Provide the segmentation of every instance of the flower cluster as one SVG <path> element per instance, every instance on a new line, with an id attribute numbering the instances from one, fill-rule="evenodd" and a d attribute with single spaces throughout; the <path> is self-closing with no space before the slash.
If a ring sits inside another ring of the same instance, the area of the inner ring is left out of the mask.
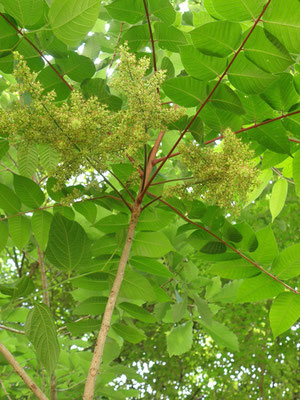
<path id="1" fill-rule="evenodd" d="M 106 171 L 111 163 L 122 162 L 127 156 L 136 157 L 139 149 L 150 139 L 149 132 L 150 128 L 166 129 L 167 125 L 182 116 L 182 111 L 164 107 L 161 104 L 158 88 L 164 79 L 164 74 L 161 70 L 145 78 L 146 72 L 149 66 L 149 60 L 145 57 L 137 61 L 134 55 L 129 53 L 127 47 L 120 47 L 120 63 L 110 85 L 117 91 L 126 95 L 127 105 L 119 111 L 113 112 L 105 105 L 100 103 L 94 96 L 86 100 L 79 91 L 73 90 L 68 100 L 60 104 L 54 101 L 56 96 L 54 91 L 44 94 L 42 85 L 36 80 L 36 74 L 32 73 L 21 56 L 16 54 L 16 67 L 14 75 L 18 83 L 15 90 L 18 94 L 18 101 L 13 103 L 9 110 L 0 110 L 0 132 L 8 135 L 10 141 L 21 148 L 25 148 L 29 144 L 46 144 L 59 153 L 60 161 L 53 174 L 61 184 L 70 178 L 86 171 Z"/>
<path id="2" fill-rule="evenodd" d="M 184 197 L 202 199 L 211 204 L 214 204 L 226 209 L 232 213 L 238 214 L 240 208 L 247 199 L 247 193 L 257 185 L 258 181 L 259 170 L 255 166 L 253 162 L 253 157 L 254 153 L 249 148 L 247 144 L 242 143 L 230 129 L 226 129 L 223 135 L 223 139 L 222 144 L 214 148 L 202 147 L 195 143 L 187 144 L 181 146 L 182 161 L 192 174 L 193 179 L 184 184 L 178 185 L 170 190 L 170 194 L 176 194 Z"/>

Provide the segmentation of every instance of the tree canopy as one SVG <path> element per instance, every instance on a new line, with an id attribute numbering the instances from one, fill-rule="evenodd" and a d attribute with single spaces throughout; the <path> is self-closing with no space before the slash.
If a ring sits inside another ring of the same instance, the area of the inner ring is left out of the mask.
<path id="1" fill-rule="evenodd" d="M 299 215 L 300 177 L 300 68 L 298 63 L 300 50 L 299 0 L 187 0 L 0 0 L 0 393 L 0 399 L 156 399 L 262 399 L 299 399 L 299 378 L 296 374 L 300 308 L 299 283 L 300 266 Z"/>

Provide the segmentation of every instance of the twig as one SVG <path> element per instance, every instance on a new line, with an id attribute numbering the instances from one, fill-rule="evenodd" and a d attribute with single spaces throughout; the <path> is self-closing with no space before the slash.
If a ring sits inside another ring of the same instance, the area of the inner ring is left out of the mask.
<path id="1" fill-rule="evenodd" d="M 85 315 L 87 316 L 84 316 L 74 321 L 74 323 L 76 323 L 83 320 L 90 318 L 90 315 Z M 63 326 L 58 329 L 57 328 L 57 333 L 58 333 L 68 328 L 67 327 L 66 325 L 64 326 Z"/>
<path id="2" fill-rule="evenodd" d="M 0 14 L 6 21 L 9 25 L 13 27 L 13 29 L 23 37 L 38 53 L 43 59 L 50 67 L 55 73 L 64 83 L 72 92 L 73 89 L 72 87 L 64 78 L 56 69 L 52 64 L 43 54 L 37 47 L 28 37 L 24 35 L 24 33 L 13 24 L 1 11 Z"/>
<path id="3" fill-rule="evenodd" d="M 12 400 L 12 399 L 9 395 L 2 380 L 0 380 L 0 384 L 3 390 L 5 395 L 8 400 Z"/>
<path id="4" fill-rule="evenodd" d="M 152 29 L 151 27 L 151 23 L 150 19 L 147 5 L 146 0 L 143 0 L 147 22 L 149 30 L 151 44 L 152 48 L 153 64 L 154 71 L 157 72 L 156 58 L 154 42 Z M 158 88 L 158 92 L 159 94 L 159 90 Z"/>
<path id="5" fill-rule="evenodd" d="M 0 341 L 0 351 L 5 358 L 9 363 L 15 371 L 21 378 L 31 391 L 35 394 L 38 399 L 43 400 L 49 400 L 46 396 L 20 365 L 14 357 L 4 345 Z"/>
<path id="6" fill-rule="evenodd" d="M 37 248 L 38 255 L 39 265 L 41 276 L 42 285 L 43 293 L 43 303 L 49 307 L 50 307 L 49 295 L 48 290 L 48 285 L 45 267 L 44 260 L 44 255 L 39 246 Z"/>
<path id="7" fill-rule="evenodd" d="M 170 208 L 176 213 L 183 219 L 189 223 L 203 230 L 215 238 L 233 251 L 247 261 L 267 275 L 274 280 L 282 285 L 290 291 L 300 296 L 300 292 L 299 292 L 295 289 L 291 287 L 267 271 L 262 267 L 258 264 L 246 256 L 241 252 L 235 248 L 218 236 L 203 226 L 191 220 L 170 204 L 161 198 L 158 200 Z M 149 192 L 146 193 L 151 197 L 158 197 L 153 194 Z"/>
<path id="8" fill-rule="evenodd" d="M 171 182 L 182 181 L 196 179 L 193 177 L 182 177 L 184 178 L 179 178 L 171 179 L 163 181 L 153 183 L 149 186 L 153 186 L 167 183 Z"/>
<path id="9" fill-rule="evenodd" d="M 154 199 L 149 202 L 144 206 L 142 207 L 141 211 L 142 211 L 149 206 L 154 203 L 154 202 L 159 200 L 162 196 L 158 196 L 158 197 Z"/>
<path id="10" fill-rule="evenodd" d="M 130 191 L 124 183 L 110 170 L 107 171 L 120 183 L 120 184 L 126 191 L 132 200 L 134 201 L 135 199 L 131 192 Z"/>
<path id="11" fill-rule="evenodd" d="M 255 123 L 252 125 L 248 127 L 240 129 L 240 130 L 234 132 L 234 134 L 236 134 L 244 132 L 252 129 L 281 119 L 300 113 L 300 110 L 290 113 L 281 115 L 272 119 L 267 120 L 257 124 Z M 223 136 L 219 136 L 204 143 L 206 145 L 214 142 L 223 138 Z M 295 142 L 300 143 L 300 141 L 299 141 L 295 139 L 289 138 L 289 140 Z"/>
<path id="12" fill-rule="evenodd" d="M 286 180 L 292 184 L 295 184 L 293 180 L 284 176 L 279 169 L 275 168 L 276 167 L 271 167 L 272 171 L 274 172 L 282 178 Z"/>
<path id="13" fill-rule="evenodd" d="M 23 331 L 19 330 L 9 327 L 8 327 L 4 325 L 0 324 L 0 329 L 6 330 L 17 334 L 21 334 L 23 335 L 26 333 Z"/>
<path id="14" fill-rule="evenodd" d="M 112 58 L 108 68 L 112 68 L 111 67 L 113 63 L 117 52 L 117 48 L 119 43 L 123 28 L 124 24 L 124 22 L 121 22 L 119 34 L 117 38 L 116 44 Z"/>
<path id="15" fill-rule="evenodd" d="M 208 102 L 220 84 L 237 57 L 243 48 L 262 16 L 266 10 L 271 1 L 272 0 L 268 0 L 267 4 L 265 6 L 259 16 L 255 21 L 252 27 L 240 46 L 229 63 L 225 70 L 219 78 L 217 82 L 213 88 L 191 120 L 181 134 L 165 158 L 154 173 L 148 183 L 145 187 L 144 191 L 146 192 L 148 188 L 159 172 L 174 150 L 180 142 L 185 134 L 193 123 L 199 114 Z"/>

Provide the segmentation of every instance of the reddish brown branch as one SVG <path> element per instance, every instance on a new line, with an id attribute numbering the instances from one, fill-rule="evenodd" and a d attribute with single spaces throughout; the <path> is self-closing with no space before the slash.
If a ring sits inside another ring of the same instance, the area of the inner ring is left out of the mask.
<path id="1" fill-rule="evenodd" d="M 240 130 L 233 132 L 236 134 L 244 132 L 258 127 L 275 121 L 300 113 L 300 110 L 286 114 L 282 114 L 282 115 L 272 119 L 267 120 L 257 124 L 256 123 L 248 127 L 240 129 Z M 219 140 L 223 138 L 223 136 L 219 136 L 204 143 L 205 145 L 208 144 L 212 143 L 217 140 Z M 295 139 L 289 138 L 289 140 L 295 142 L 300 143 L 300 141 Z"/>
<path id="2" fill-rule="evenodd" d="M 13 27 L 13 29 L 23 37 L 38 53 L 43 59 L 50 67 L 55 73 L 64 83 L 72 92 L 73 88 L 64 78 L 57 70 L 52 64 L 51 62 L 47 60 L 47 59 L 43 54 L 37 47 L 28 37 L 24 35 L 24 33 L 13 24 L 1 11 L 0 14 L 6 21 L 9 25 Z"/>
<path id="3" fill-rule="evenodd" d="M 146 0 L 143 0 L 145 11 L 146 16 L 149 30 L 151 44 L 152 48 L 153 64 L 154 71 L 157 72 L 156 57 L 154 41 L 152 29 L 151 27 L 151 23 L 148 10 L 147 3 L 146 5 Z M 159 94 L 159 90 L 158 88 L 158 92 Z"/>
<path id="4" fill-rule="evenodd" d="M 285 283 L 283 282 L 275 276 L 270 273 L 258 264 L 252 260 L 218 236 L 203 226 L 193 221 L 188 218 L 174 207 L 170 204 L 161 198 L 158 200 L 167 206 L 180 216 L 183 219 L 189 223 L 203 230 L 215 238 L 233 251 L 247 261 L 267 275 L 277 282 L 279 283 L 289 290 L 298 295 L 300 295 L 300 292 L 299 292 Z M 158 197 L 149 192 L 146 193 L 151 197 L 157 198 Z"/>
<path id="5" fill-rule="evenodd" d="M 252 27 L 240 46 L 229 63 L 225 70 L 219 78 L 217 82 L 207 97 L 186 127 L 180 135 L 178 139 L 173 146 L 165 158 L 154 173 L 144 189 L 145 194 L 148 188 L 159 172 L 165 163 L 170 157 L 174 150 L 180 142 L 185 134 L 193 123 L 199 114 L 208 102 L 220 84 L 230 68 L 241 51 L 258 23 L 266 10 L 271 1 L 272 0 L 268 0 L 268 1 L 257 19 L 254 23 Z"/>

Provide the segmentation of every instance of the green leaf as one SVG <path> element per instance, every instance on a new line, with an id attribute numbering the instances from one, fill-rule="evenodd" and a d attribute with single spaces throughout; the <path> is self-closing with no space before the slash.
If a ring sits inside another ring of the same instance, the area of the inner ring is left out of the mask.
<path id="1" fill-rule="evenodd" d="M 162 88 L 166 95 L 175 103 L 182 106 L 188 107 L 192 107 L 200 105 L 205 99 L 207 95 L 206 92 L 206 84 L 203 82 L 191 77 L 177 77 L 166 81 L 163 83 Z"/>
<path id="2" fill-rule="evenodd" d="M 116 323 L 112 325 L 112 329 L 120 336 L 125 340 L 131 343 L 136 344 L 146 339 L 146 337 L 143 331 L 132 326 L 130 326 L 120 323 Z"/>
<path id="3" fill-rule="evenodd" d="M 36 304 L 29 312 L 25 325 L 25 333 L 27 337 L 31 342 L 33 344 L 36 351 L 38 360 L 42 363 L 50 375 L 54 371 L 58 358 L 60 350 L 58 344 L 56 331 L 54 321 L 51 312 L 47 306 L 43 304 Z"/>
<path id="4" fill-rule="evenodd" d="M 90 79 L 86 80 L 81 84 L 81 88 L 84 96 L 87 98 L 94 96 L 96 96 L 100 102 L 108 105 L 111 109 L 115 111 L 120 109 L 122 104 L 122 100 L 117 97 L 112 95 L 108 92 L 106 84 L 107 84 L 106 80 L 98 78 L 93 78 L 95 79 Z"/>
<path id="5" fill-rule="evenodd" d="M 90 261 L 90 243 L 86 234 L 82 227 L 76 222 L 68 219 L 57 213 L 53 218 L 50 229 L 48 245 L 46 251 L 46 255 L 49 261 L 59 269 L 70 271 L 82 268 L 87 268 Z"/>
<path id="6" fill-rule="evenodd" d="M 5 8 L 8 13 L 13 17 L 20 23 L 22 27 L 31 26 L 38 22 L 42 16 L 44 11 L 44 2 L 41 0 L 1 0 L 1 2 Z"/>
<path id="7" fill-rule="evenodd" d="M 282 73 L 277 75 L 279 79 L 267 88 L 261 95 L 262 99 L 267 103 L 274 109 L 281 112 L 285 111 L 288 112 L 292 106 L 296 104 L 299 100 L 299 96 L 294 87 L 292 74 L 286 73 Z"/>
<path id="8" fill-rule="evenodd" d="M 8 226 L 6 222 L 7 221 L 0 221 L 0 254 L 5 247 L 8 239 Z"/>
<path id="9" fill-rule="evenodd" d="M 236 302 L 240 303 L 253 302 L 259 301 L 277 296 L 281 292 L 284 290 L 284 286 L 267 275 L 263 273 L 255 277 L 248 279 L 244 280 L 239 288 L 236 300 Z"/>
<path id="10" fill-rule="evenodd" d="M 16 49 L 16 51 L 22 55 L 27 64 L 30 69 L 36 72 L 37 72 L 44 68 L 44 64 L 43 60 L 40 55 L 32 46 L 26 39 L 28 39 L 33 43 L 36 45 L 35 35 L 31 33 L 29 33 L 23 37 Z"/>
<path id="11" fill-rule="evenodd" d="M 269 204 L 270 209 L 272 217 L 272 222 L 273 222 L 275 218 L 279 215 L 283 208 L 286 200 L 288 189 L 288 181 L 282 178 L 276 182 L 273 186 L 272 192 Z"/>
<path id="12" fill-rule="evenodd" d="M 40 82 L 44 89 L 44 94 L 45 94 L 53 90 L 55 90 L 56 94 L 56 101 L 60 101 L 65 99 L 69 96 L 70 92 L 70 90 L 57 74 L 54 71 L 50 66 L 47 66 L 39 73 L 37 78 L 39 82 Z M 59 67 L 54 64 L 54 68 L 57 69 Z M 67 1 L 69 0 L 64 0 Z"/>
<path id="13" fill-rule="evenodd" d="M 144 25 L 140 25 L 134 26 L 127 30 L 125 34 L 122 37 L 122 43 L 127 42 L 129 47 L 132 52 L 135 52 L 142 48 L 146 46 L 150 39 L 149 34 L 149 32 L 147 24 L 142 24 Z"/>
<path id="14" fill-rule="evenodd" d="M 83 202 L 77 202 L 73 203 L 73 207 L 76 211 L 84 216 L 90 223 L 94 223 L 97 215 L 97 208 L 95 204 L 93 202 L 89 201 L 85 201 Z"/>
<path id="15" fill-rule="evenodd" d="M 251 130 L 248 134 L 251 139 L 255 140 L 259 143 L 274 152 L 286 154 L 290 155 L 290 143 L 286 132 L 280 120 L 270 123 Z"/>
<path id="16" fill-rule="evenodd" d="M 210 0 L 215 12 L 222 17 L 231 21 L 240 21 L 256 19 L 259 15 L 262 10 L 265 4 L 265 0 L 247 0 L 247 3 L 243 0 L 228 0 L 225 2 L 222 0 Z"/>
<path id="17" fill-rule="evenodd" d="M 58 152 L 53 148 L 46 144 L 39 144 L 38 149 L 40 161 L 43 167 L 49 175 L 51 175 L 57 166 L 59 162 L 60 158 Z"/>
<path id="18" fill-rule="evenodd" d="M 156 32 L 156 37 L 158 44 L 161 49 L 168 50 L 172 52 L 179 53 L 180 46 L 188 44 L 184 33 L 178 29 L 172 26 L 168 26 L 168 25 L 162 22 L 157 22 L 154 26 L 155 34 Z"/>
<path id="19" fill-rule="evenodd" d="M 111 233 L 118 232 L 122 230 L 127 228 L 129 223 L 129 216 L 125 214 L 120 213 L 116 215 L 112 215 L 105 217 L 94 224 L 94 227 L 105 233 Z"/>
<path id="20" fill-rule="evenodd" d="M 7 140 L 1 137 L 0 138 L 0 161 L 5 154 L 6 154 L 9 149 L 9 144 Z"/>
<path id="21" fill-rule="evenodd" d="M 169 278 L 173 276 L 173 274 L 161 263 L 151 258 L 140 256 L 135 256 L 130 259 L 130 264 L 135 268 L 144 272 L 158 276 Z"/>
<path id="22" fill-rule="evenodd" d="M 33 176 L 38 166 L 38 154 L 37 149 L 35 144 L 31 144 L 33 145 L 27 145 L 23 147 L 19 147 L 17 155 L 18 159 L 18 167 L 19 173 L 23 176 L 30 178 Z"/>
<path id="23" fill-rule="evenodd" d="M 271 225 L 270 225 L 256 232 L 256 236 L 258 241 L 258 247 L 255 251 L 251 253 L 251 257 L 253 257 L 258 263 L 263 264 L 270 264 L 278 254 L 278 249 L 275 237 L 272 230 Z"/>
<path id="24" fill-rule="evenodd" d="M 0 208 L 5 212 L 9 214 L 15 214 L 19 212 L 21 208 L 21 204 L 20 200 L 12 190 L 6 186 L 1 183 L 0 184 Z"/>
<path id="25" fill-rule="evenodd" d="M 107 297 L 98 297 L 94 296 L 87 299 L 82 302 L 77 306 L 74 308 L 73 313 L 76 315 L 92 315 L 96 316 L 101 315 L 103 314 L 107 303 Z"/>
<path id="26" fill-rule="evenodd" d="M 225 70 L 226 66 L 226 59 L 217 57 L 212 57 L 204 54 L 191 45 L 187 45 L 185 46 L 180 46 L 180 54 L 182 63 L 187 73 L 193 77 L 201 80 L 206 81 L 214 79 L 220 75 Z"/>
<path id="27" fill-rule="evenodd" d="M 299 150 L 295 153 L 293 161 L 293 177 L 295 185 L 295 189 L 298 196 L 300 197 L 300 150 Z M 0 205 L 1 207 L 1 202 Z"/>
<path id="28" fill-rule="evenodd" d="M 209 270 L 210 274 L 215 274 L 223 278 L 233 279 L 248 278 L 256 275 L 260 273 L 260 270 L 246 260 L 242 258 L 238 259 L 219 262 L 213 265 Z"/>
<path id="29" fill-rule="evenodd" d="M 176 17 L 176 13 L 172 5 L 170 4 L 169 0 L 151 0 L 150 5 L 151 12 L 157 17 L 161 19 L 162 21 L 168 25 L 172 25 L 174 22 Z"/>
<path id="30" fill-rule="evenodd" d="M 91 291 L 101 291 L 108 290 L 109 287 L 108 282 L 108 274 L 103 272 L 97 272 L 88 275 L 79 277 L 72 280 L 72 286 L 80 288 L 87 289 Z"/>
<path id="31" fill-rule="evenodd" d="M 17 44 L 19 39 L 16 31 L 5 19 L 1 17 L 0 22 L 0 57 L 3 57 L 8 55 L 14 48 Z M 15 21 L 8 15 L 4 14 L 9 20 L 12 24 L 17 25 Z"/>
<path id="32" fill-rule="evenodd" d="M 266 88 L 272 84 L 278 77 L 275 76 L 260 69 L 254 64 L 247 59 L 244 54 L 240 53 L 230 68 L 228 72 L 228 78 L 231 84 L 236 88 L 247 94 L 259 94 L 264 92 Z"/>
<path id="33" fill-rule="evenodd" d="M 101 324 L 100 320 L 94 319 L 85 319 L 87 320 L 82 320 L 77 322 L 69 323 L 66 324 L 68 331 L 71 332 L 72 336 L 81 336 L 87 333 L 100 330 L 99 329 Z"/>
<path id="34" fill-rule="evenodd" d="M 30 237 L 31 229 L 31 224 L 29 218 L 22 215 L 17 215 L 12 218 L 10 218 L 8 222 L 9 224 L 9 232 L 15 246 L 21 251 L 22 251 L 25 246 L 28 242 Z"/>
<path id="35" fill-rule="evenodd" d="M 137 2 L 134 0 L 116 0 L 111 3 L 105 7 L 111 17 L 114 19 L 127 22 L 132 25 L 135 24 L 144 18 L 145 15 L 145 11 L 144 7 L 143 2 Z"/>
<path id="36" fill-rule="evenodd" d="M 22 276 L 16 283 L 14 289 L 12 297 L 15 299 L 23 297 L 24 298 L 30 294 L 35 290 L 35 286 L 33 283 L 32 279 L 28 276 Z"/>
<path id="37" fill-rule="evenodd" d="M 170 332 L 167 336 L 167 350 L 170 357 L 174 355 L 180 355 L 188 352 L 191 348 L 193 340 L 193 330 L 192 332 L 193 325 L 192 321 L 189 321 L 184 324 L 177 326 L 173 327 Z"/>
<path id="38" fill-rule="evenodd" d="M 170 212 L 165 211 L 158 208 L 146 208 L 142 213 L 139 218 L 136 230 L 152 231 L 156 231 L 160 230 L 164 228 L 174 219 L 174 215 Z"/>
<path id="39" fill-rule="evenodd" d="M 117 247 L 117 242 L 115 236 L 110 235 L 106 235 L 93 242 L 92 249 L 92 256 L 97 257 L 104 254 L 107 254 L 111 255 L 112 254 L 116 251 Z"/>
<path id="40" fill-rule="evenodd" d="M 41 206 L 45 199 L 45 197 L 42 191 L 38 185 L 32 180 L 23 176 L 18 175 L 14 174 L 14 186 L 16 193 L 19 197 L 23 204 L 31 208 L 37 208 Z"/>
<path id="41" fill-rule="evenodd" d="M 133 242 L 132 249 L 135 255 L 142 256 L 157 258 L 161 257 L 169 252 L 174 250 L 174 249 L 169 240 L 163 233 L 159 232 L 138 232 L 135 237 Z"/>
<path id="42" fill-rule="evenodd" d="M 147 323 L 155 323 L 156 319 L 147 311 L 143 308 L 131 303 L 125 302 L 123 302 L 118 305 L 118 307 L 125 311 L 134 318 Z"/>
<path id="43" fill-rule="evenodd" d="M 299 2 L 296 0 L 286 0 L 284 3 L 280 0 L 272 0 L 266 11 L 263 16 L 263 21 L 264 27 L 278 39 L 286 48 L 289 52 L 298 54 L 300 51 L 300 39 L 299 6 Z"/>
<path id="44" fill-rule="evenodd" d="M 127 268 L 125 272 L 124 278 L 120 290 L 121 296 L 130 299 L 141 299 L 145 301 L 152 301 L 156 299 L 156 295 L 155 294 L 152 286 L 149 281 L 145 277 L 138 273 L 132 271 Z"/>
<path id="45" fill-rule="evenodd" d="M 224 285 L 219 292 L 215 294 L 211 299 L 210 297 L 210 301 L 217 302 L 224 304 L 234 303 L 236 299 L 239 288 L 240 284 L 241 286 L 241 282 L 240 280 L 236 280 L 234 281 Z"/>
<path id="46" fill-rule="evenodd" d="M 287 330 L 297 321 L 300 316 L 300 296 L 290 292 L 286 292 L 280 294 L 273 302 L 269 315 L 271 328 L 273 333 L 274 338 L 275 338 Z"/>
<path id="47" fill-rule="evenodd" d="M 43 210 L 39 210 L 34 212 L 32 218 L 31 217 L 32 230 L 40 248 L 43 252 L 45 250 L 48 242 L 50 227 L 53 217 L 49 212 Z"/>
<path id="48" fill-rule="evenodd" d="M 194 300 L 197 307 L 197 309 L 201 318 L 205 323 L 210 325 L 212 321 L 212 313 L 207 302 L 203 299 L 197 296 L 193 296 Z"/>
<path id="49" fill-rule="evenodd" d="M 228 86 L 225 84 L 220 84 L 211 97 L 210 101 L 211 101 L 213 105 L 220 108 L 233 113 L 240 115 L 245 113 L 240 99 L 236 93 Z M 211 91 L 215 83 L 209 86 Z"/>
<path id="50" fill-rule="evenodd" d="M 258 67 L 267 72 L 272 73 L 276 73 L 285 71 L 292 63 L 293 65 L 293 60 L 285 48 L 278 40 L 278 39 L 266 30 L 259 26 L 257 26 L 251 34 L 244 47 L 244 52 L 246 57 Z M 249 30 L 245 32 L 245 37 L 249 32 Z"/>
<path id="51" fill-rule="evenodd" d="M 49 20 L 54 34 L 64 43 L 71 46 L 77 46 L 78 44 L 93 27 L 97 19 L 99 12 L 100 4 L 98 0 L 76 0 L 75 4 L 73 0 L 53 0 L 49 12 Z"/>
<path id="52" fill-rule="evenodd" d="M 69 52 L 67 58 L 62 58 L 56 60 L 57 65 L 59 65 L 63 72 L 63 73 L 67 75 L 73 80 L 80 83 L 81 82 L 92 77 L 96 71 L 95 65 L 91 59 L 82 55 L 80 55 L 74 52 Z"/>
<path id="53" fill-rule="evenodd" d="M 280 252 L 280 253 L 274 261 L 272 265 L 272 272 L 280 279 L 289 279 L 298 276 L 300 273 L 300 243 L 291 246 L 287 248 Z"/>
<path id="54" fill-rule="evenodd" d="M 271 170 L 270 169 L 266 169 L 259 175 L 258 180 L 259 181 L 257 187 L 251 192 L 248 195 L 247 204 L 246 202 L 245 207 L 251 203 L 258 198 L 265 188 L 269 183 L 269 182 L 272 178 L 273 174 Z"/>
<path id="55" fill-rule="evenodd" d="M 216 343 L 216 344 L 222 348 L 225 347 L 233 351 L 239 351 L 239 345 L 237 336 L 230 330 L 225 325 L 221 324 L 218 322 L 214 321 L 213 320 L 211 324 L 206 324 L 204 321 L 200 320 L 200 323 L 203 327 L 206 333 L 209 334 Z"/>
<path id="56" fill-rule="evenodd" d="M 238 46 L 240 42 L 241 36 L 241 28 L 239 24 L 233 22 L 225 21 L 219 21 L 215 22 L 211 22 L 200 26 L 190 32 L 191 38 L 193 43 L 195 47 L 205 54 L 211 56 L 221 57 L 225 57 L 234 52 L 234 51 Z"/>

